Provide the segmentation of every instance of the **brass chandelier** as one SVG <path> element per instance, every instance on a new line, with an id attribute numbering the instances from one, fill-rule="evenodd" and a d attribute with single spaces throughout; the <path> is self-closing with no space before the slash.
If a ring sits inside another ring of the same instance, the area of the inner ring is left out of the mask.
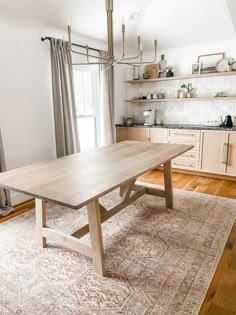
<path id="1" fill-rule="evenodd" d="M 107 26 L 107 32 L 108 50 L 106 58 L 102 58 L 98 56 L 90 54 L 88 45 L 85 46 L 85 52 L 76 51 L 76 50 L 72 48 L 72 38 L 71 34 L 72 32 L 71 25 L 67 26 L 69 42 L 71 45 L 71 52 L 86 57 L 86 63 L 77 63 L 78 65 L 103 64 L 108 66 L 109 68 L 117 64 L 135 65 L 140 66 L 142 65 L 155 63 L 157 60 L 157 38 L 154 39 L 154 60 L 150 61 L 143 61 L 143 48 L 140 35 L 137 36 L 137 56 L 127 57 L 125 51 L 125 35 L 126 27 L 124 21 L 122 21 L 122 55 L 119 59 L 114 56 L 114 51 L 113 28 L 113 0 L 106 0 Z M 92 61 L 91 63 L 91 58 L 97 59 L 97 62 Z"/>

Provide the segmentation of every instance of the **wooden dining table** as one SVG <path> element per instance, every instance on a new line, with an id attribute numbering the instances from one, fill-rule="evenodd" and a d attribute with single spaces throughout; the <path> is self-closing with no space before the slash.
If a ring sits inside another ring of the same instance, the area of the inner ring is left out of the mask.
<path id="1" fill-rule="evenodd" d="M 0 186 L 15 191 L 26 194 L 35 198 L 36 206 L 36 235 L 38 244 L 43 247 L 47 247 L 47 239 L 52 240 L 58 244 L 76 251 L 93 259 L 94 270 L 101 275 L 105 275 L 104 258 L 104 253 L 101 224 L 145 194 L 157 196 L 165 198 L 167 208 L 173 208 L 173 198 L 171 160 L 191 149 L 192 145 L 174 144 L 161 144 L 131 141 L 125 141 L 113 145 L 52 160 L 35 164 L 5 172 L 0 174 Z M 46 220 L 46 207 L 47 201 L 76 210 L 87 206 L 88 224 L 70 234 L 66 234 L 48 226 Z M 160 166 L 164 167 L 164 189 L 149 187 L 142 183 L 136 183 L 137 178 L 147 172 Z M 115 189 L 119 189 L 120 201 L 107 210 L 100 202 L 100 198 Z M 90 232 L 90 243 L 80 239 Z"/>

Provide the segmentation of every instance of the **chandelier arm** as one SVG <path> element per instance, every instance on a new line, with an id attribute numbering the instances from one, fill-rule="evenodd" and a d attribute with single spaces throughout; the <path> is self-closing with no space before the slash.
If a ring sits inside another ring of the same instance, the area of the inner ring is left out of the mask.
<path id="1" fill-rule="evenodd" d="M 92 65 L 108 65 L 108 63 L 96 62 L 88 62 L 90 63 L 84 62 L 86 63 L 72 63 L 73 66 L 75 66 L 79 65 L 77 66 L 82 65 L 89 65 L 87 66 Z"/>
<path id="2" fill-rule="evenodd" d="M 71 52 L 77 54 L 85 56 L 87 56 L 97 59 L 110 61 L 109 60 L 108 58 L 104 58 L 102 57 L 96 56 L 89 54 L 88 55 L 85 53 L 80 52 L 76 51 L 71 48 Z"/>
<path id="3" fill-rule="evenodd" d="M 90 64 L 89 57 L 88 49 L 88 45 L 86 45 L 86 51 L 87 59 L 87 63 Z"/>
<path id="4" fill-rule="evenodd" d="M 152 64 L 157 62 L 157 52 L 155 48 L 155 57 L 153 61 L 142 61 L 142 55 L 141 53 L 141 58 L 140 62 L 127 62 L 127 63 L 122 61 L 116 62 L 119 64 L 135 65 L 139 66 L 147 64 Z"/>
<path id="5" fill-rule="evenodd" d="M 120 63 L 122 62 L 117 62 L 120 64 L 135 65 L 142 65 L 156 63 L 157 61 L 157 41 L 155 38 L 154 42 L 155 52 L 154 60 L 152 61 L 144 61 L 142 60 L 143 54 L 141 49 L 140 52 L 140 62 L 132 62 L 128 63 L 124 62 Z"/>
<path id="6" fill-rule="evenodd" d="M 134 65 L 138 65 L 136 66 L 141 65 L 148 64 L 152 64 L 157 62 L 157 58 L 156 58 L 152 61 L 147 61 L 133 62 L 127 63 L 129 62 L 125 63 L 127 62 L 121 62 L 123 61 L 117 63 L 121 64 Z"/>
<path id="7" fill-rule="evenodd" d="M 140 58 L 140 54 L 134 57 L 132 57 L 120 58 L 120 60 L 132 60 Z"/>
<path id="8" fill-rule="evenodd" d="M 126 57 L 125 56 L 125 25 L 123 22 L 122 27 L 122 41 L 123 51 L 122 58 Z"/>
<path id="9" fill-rule="evenodd" d="M 121 59 L 120 57 L 120 60 L 132 60 L 140 58 L 141 44 L 141 38 L 139 34 L 137 38 L 138 46 L 138 55 L 133 57 L 126 57 L 125 59 L 124 55 L 124 53 Z"/>
<path id="10" fill-rule="evenodd" d="M 136 63 L 132 62 L 134 63 L 130 62 L 131 63 L 125 62 L 118 62 L 115 64 L 127 65 L 132 66 L 136 65 L 134 66 L 141 67 L 141 63 L 140 65 Z"/>
<path id="11" fill-rule="evenodd" d="M 72 49 L 71 31 L 71 27 L 69 24 L 67 27 L 68 33 L 69 45 L 70 43 L 71 47 L 70 49 L 72 53 L 78 54 L 84 56 L 88 57 L 87 58 L 87 64 L 91 64 L 90 60 L 89 62 L 89 57 L 95 58 L 96 59 L 109 61 L 109 59 L 98 56 L 96 56 L 89 54 L 89 49 L 88 45 L 85 46 L 86 52 L 86 53 L 79 52 Z M 82 62 L 81 65 L 83 64 Z M 99 62 L 98 64 L 100 64 Z"/>

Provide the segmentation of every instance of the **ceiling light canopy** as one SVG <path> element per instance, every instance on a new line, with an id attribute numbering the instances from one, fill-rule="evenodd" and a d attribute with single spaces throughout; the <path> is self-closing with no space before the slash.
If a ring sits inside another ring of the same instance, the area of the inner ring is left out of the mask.
<path id="1" fill-rule="evenodd" d="M 139 18 L 140 17 L 140 13 L 138 12 L 134 12 L 129 15 L 130 20 L 135 20 Z"/>

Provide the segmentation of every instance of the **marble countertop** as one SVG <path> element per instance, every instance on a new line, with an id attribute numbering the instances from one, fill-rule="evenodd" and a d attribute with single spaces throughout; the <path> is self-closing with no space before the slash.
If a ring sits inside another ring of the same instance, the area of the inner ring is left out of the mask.
<path id="1" fill-rule="evenodd" d="M 123 123 L 121 124 L 116 124 L 117 127 L 132 127 L 151 128 L 158 128 L 177 129 L 181 129 L 200 130 L 224 130 L 228 131 L 233 130 L 231 131 L 236 131 L 236 126 L 234 126 L 231 128 L 225 128 L 217 126 L 211 126 L 199 125 L 181 124 L 166 124 L 154 125 L 144 126 L 144 124 L 138 123 L 133 123 L 132 125 L 128 125 L 128 124 Z"/>

